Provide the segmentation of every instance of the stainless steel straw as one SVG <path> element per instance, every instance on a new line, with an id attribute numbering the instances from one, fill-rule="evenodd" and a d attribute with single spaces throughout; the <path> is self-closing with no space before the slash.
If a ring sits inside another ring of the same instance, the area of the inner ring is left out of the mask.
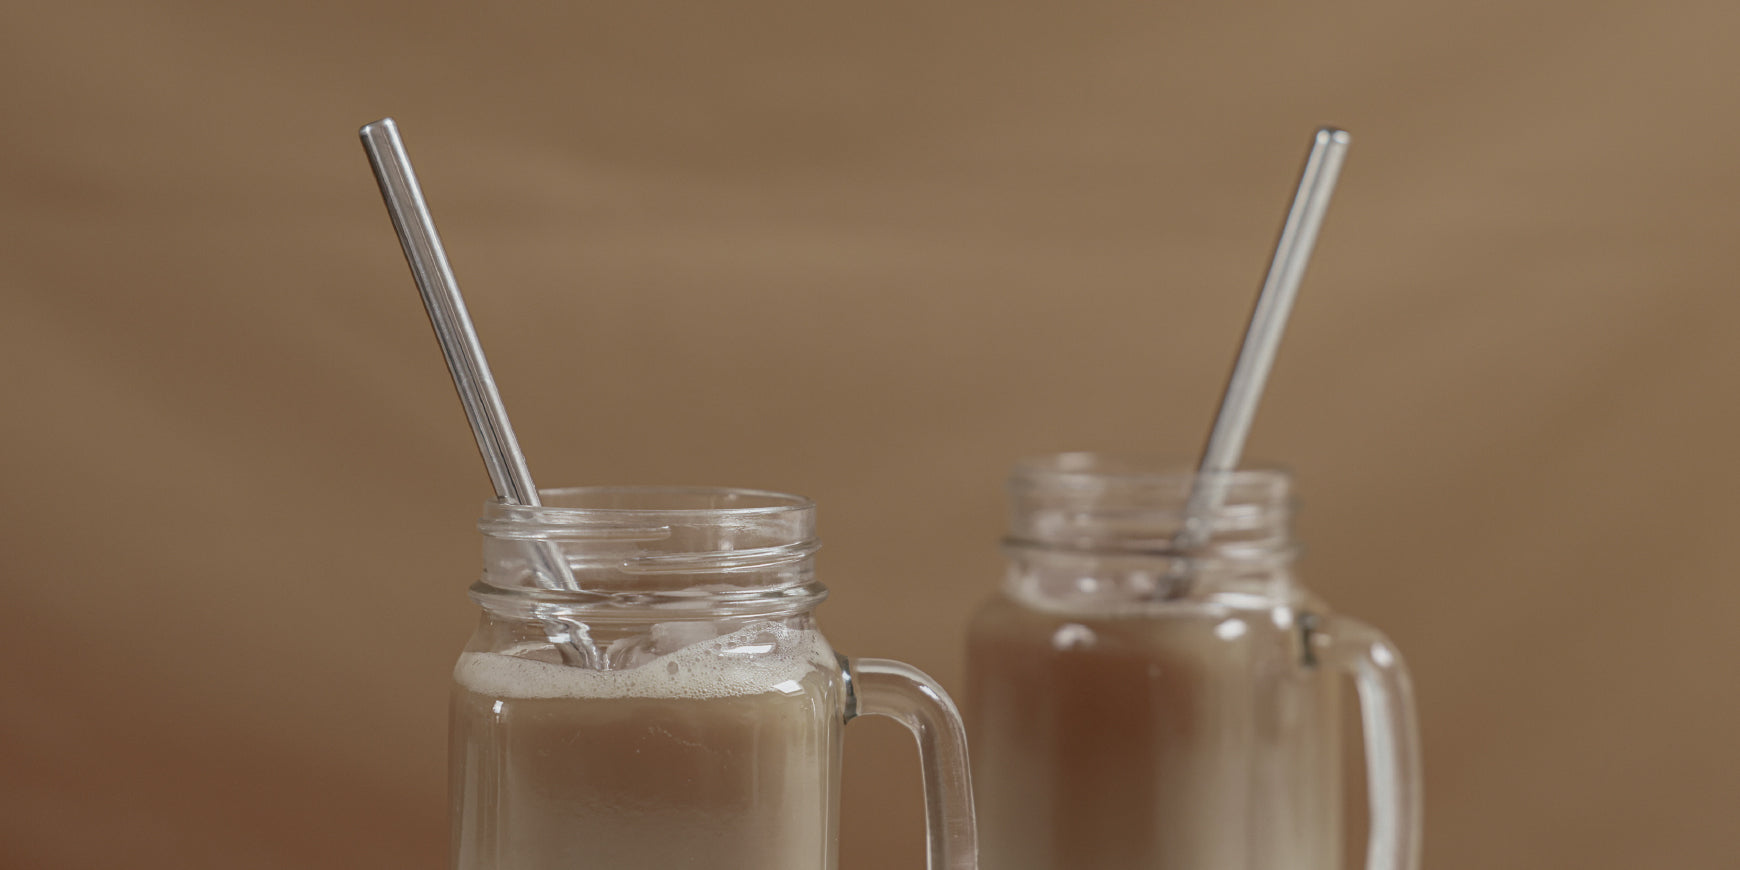
<path id="1" fill-rule="evenodd" d="M 1207 543 L 1226 494 L 1227 473 L 1236 469 L 1351 139 L 1346 131 L 1326 126 L 1316 132 L 1274 254 L 1208 439 L 1186 505 L 1184 521 L 1172 542 L 1172 551 L 1187 554 Z"/>
<path id="2" fill-rule="evenodd" d="M 427 311 L 497 496 L 506 504 L 540 506 L 541 500 L 518 442 L 395 122 L 386 118 L 361 127 L 360 135 L 411 271 Z M 603 664 L 585 626 L 573 619 L 545 619 L 546 632 L 568 662 L 598 667 Z M 545 543 L 530 545 L 534 583 L 550 590 L 581 591 L 558 546 Z"/>

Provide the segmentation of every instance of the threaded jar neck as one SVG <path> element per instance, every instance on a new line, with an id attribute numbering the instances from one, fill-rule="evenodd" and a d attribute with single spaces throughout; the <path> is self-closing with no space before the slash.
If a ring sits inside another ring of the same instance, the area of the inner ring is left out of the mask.
<path id="1" fill-rule="evenodd" d="M 815 504 L 806 498 L 778 493 L 731 488 L 626 486 L 542 490 L 543 507 L 487 503 L 478 527 L 484 537 L 484 570 L 472 596 L 491 609 L 535 608 L 542 615 L 554 607 L 596 615 L 650 611 L 668 620 L 673 612 L 692 611 L 695 617 L 801 610 L 818 604 L 827 592 L 814 578 L 813 557 L 820 544 L 815 532 Z"/>
<path id="2" fill-rule="evenodd" d="M 1289 475 L 1280 470 L 1245 470 L 1209 475 L 1198 474 L 1186 465 L 1153 458 L 1066 452 L 1019 462 L 1009 478 L 1010 514 L 1005 549 L 1011 561 L 1007 591 L 1024 599 L 1083 604 L 1170 600 L 1197 594 L 1286 583 L 1297 548 L 1292 537 L 1293 502 Z"/>

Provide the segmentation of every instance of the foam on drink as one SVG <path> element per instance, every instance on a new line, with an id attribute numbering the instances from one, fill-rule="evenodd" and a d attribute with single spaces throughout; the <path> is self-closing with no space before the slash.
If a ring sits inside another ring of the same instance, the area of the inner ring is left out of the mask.
<path id="1" fill-rule="evenodd" d="M 462 654 L 454 670 L 455 682 L 470 692 L 502 698 L 717 698 L 780 690 L 787 683 L 793 688 L 827 658 L 825 645 L 815 631 L 792 628 L 775 622 L 760 622 L 713 639 L 689 645 L 635 668 L 605 671 L 578 668 L 511 654 L 473 652 Z M 654 626 L 654 643 L 659 646 L 663 635 L 681 635 L 680 623 Z"/>

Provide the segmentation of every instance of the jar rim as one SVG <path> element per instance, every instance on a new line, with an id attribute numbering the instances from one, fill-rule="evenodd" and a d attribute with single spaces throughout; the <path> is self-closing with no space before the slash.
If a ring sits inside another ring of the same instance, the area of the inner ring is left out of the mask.
<path id="1" fill-rule="evenodd" d="M 1135 483 L 1176 484 L 1195 478 L 1212 477 L 1231 487 L 1289 485 L 1293 476 L 1291 469 L 1279 464 L 1259 463 L 1224 472 L 1203 473 L 1196 470 L 1195 461 L 1172 455 L 1140 453 L 1108 453 L 1085 451 L 1073 451 L 1026 457 L 1016 462 L 1010 474 L 1010 484 L 1044 481 L 1062 483 L 1113 480 Z"/>
<path id="2" fill-rule="evenodd" d="M 1290 474 L 1282 469 L 1256 468 L 1204 475 L 1181 463 L 1157 456 L 1077 452 L 1037 457 L 1018 463 L 1009 480 L 1009 535 L 1005 543 L 1017 552 L 1023 548 L 1094 555 L 1188 556 L 1195 559 L 1223 556 L 1242 559 L 1278 552 L 1289 544 L 1293 503 Z"/>
<path id="3" fill-rule="evenodd" d="M 571 487 L 540 488 L 543 506 L 510 505 L 495 499 L 485 504 L 485 516 L 511 512 L 518 516 L 536 515 L 548 519 L 564 517 L 576 519 L 639 518 L 670 516 L 693 520 L 717 517 L 767 517 L 815 510 L 815 501 L 803 496 L 749 488 L 672 485 L 607 485 Z"/>

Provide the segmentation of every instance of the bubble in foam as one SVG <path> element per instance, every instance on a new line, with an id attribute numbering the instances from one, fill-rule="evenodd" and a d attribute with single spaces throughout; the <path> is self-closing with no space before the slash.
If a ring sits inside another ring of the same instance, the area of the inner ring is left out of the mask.
<path id="1" fill-rule="evenodd" d="M 462 654 L 453 674 L 457 683 L 475 694 L 507 698 L 708 698 L 760 694 L 788 681 L 800 680 L 820 666 L 831 666 L 831 654 L 819 633 L 769 622 L 751 624 L 735 632 L 681 648 L 639 667 L 621 670 L 597 671 L 497 653 L 471 652 Z"/>

